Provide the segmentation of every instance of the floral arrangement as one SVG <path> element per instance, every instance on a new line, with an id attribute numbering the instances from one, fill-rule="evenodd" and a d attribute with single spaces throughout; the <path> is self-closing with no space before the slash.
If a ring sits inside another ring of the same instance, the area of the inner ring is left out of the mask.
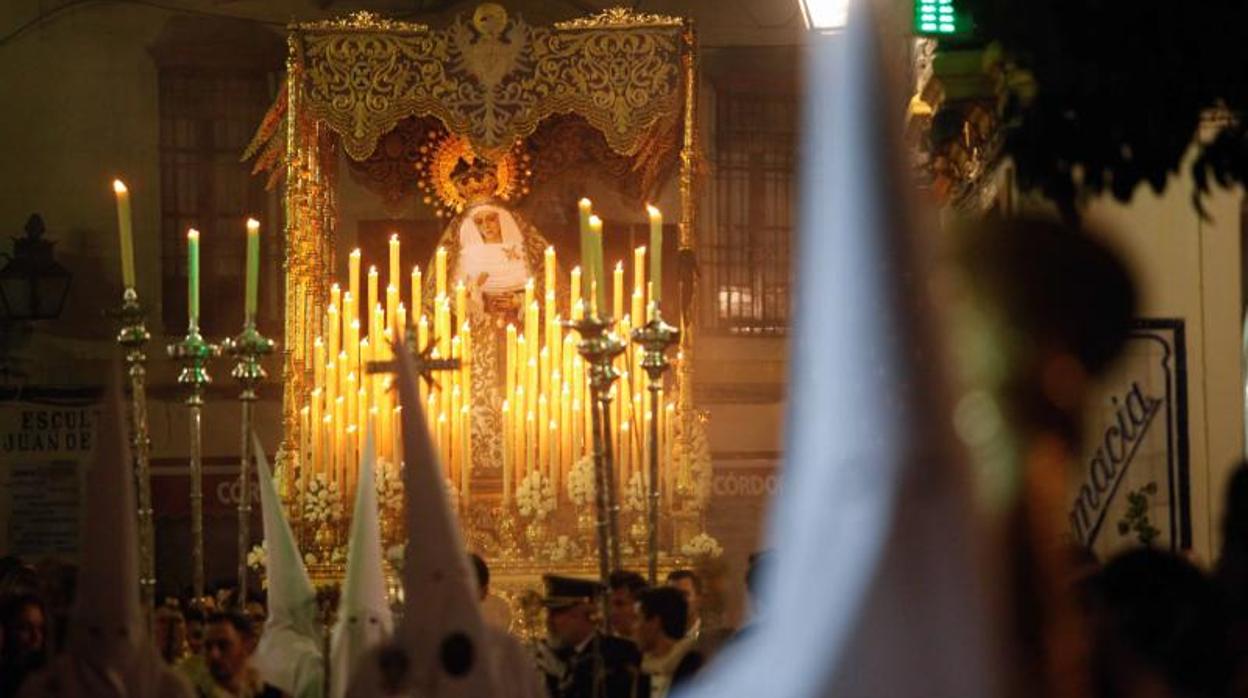
<path id="1" fill-rule="evenodd" d="M 537 520 L 542 520 L 556 508 L 555 493 L 554 486 L 551 480 L 539 471 L 533 471 L 524 477 L 516 491 L 516 501 L 520 514 L 525 517 L 531 517 Z"/>
<path id="2" fill-rule="evenodd" d="M 723 549 L 719 542 L 713 537 L 704 532 L 702 532 L 692 538 L 683 545 L 681 552 L 686 556 L 698 558 L 719 558 L 723 553 Z"/>
<path id="3" fill-rule="evenodd" d="M 647 511 L 647 496 L 646 487 L 640 471 L 634 472 L 624 487 L 623 498 L 623 507 L 625 511 L 643 513 Z"/>
<path id="4" fill-rule="evenodd" d="M 247 564 L 248 568 L 259 571 L 267 565 L 267 547 L 262 543 L 253 546 L 247 555 Z"/>
<path id="5" fill-rule="evenodd" d="M 341 545 L 334 547 L 327 551 L 323 562 L 335 564 L 345 564 L 346 560 L 346 547 Z M 308 552 L 304 554 L 304 561 L 306 565 L 317 565 L 322 561 L 321 557 L 312 552 Z"/>
<path id="6" fill-rule="evenodd" d="M 567 485 L 569 500 L 578 507 L 590 506 L 594 502 L 596 488 L 594 462 L 592 456 L 587 456 L 577 461 L 569 473 Z"/>
<path id="7" fill-rule="evenodd" d="M 384 511 L 396 513 L 402 511 L 404 493 L 400 466 L 395 466 L 385 461 L 379 461 L 375 480 L 379 507 Z"/>
<path id="8" fill-rule="evenodd" d="M 307 485 L 307 490 L 302 497 L 303 509 L 303 519 L 308 522 L 320 524 L 332 524 L 341 520 L 343 516 L 343 509 L 341 493 L 336 483 L 327 482 L 323 475 L 316 475 Z"/>
<path id="9" fill-rule="evenodd" d="M 577 559 L 581 557 L 583 552 L 580 546 L 575 541 L 566 535 L 559 535 L 551 544 L 546 553 L 550 561 L 555 562 L 564 562 Z"/>

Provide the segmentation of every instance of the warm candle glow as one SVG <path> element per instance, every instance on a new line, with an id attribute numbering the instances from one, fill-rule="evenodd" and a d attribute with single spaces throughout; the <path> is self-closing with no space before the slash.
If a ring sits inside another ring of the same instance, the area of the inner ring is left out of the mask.
<path id="1" fill-rule="evenodd" d="M 115 193 L 117 210 L 123 285 L 125 289 L 135 288 L 135 274 L 131 203 L 128 188 L 120 179 L 115 179 L 112 184 Z"/>
<path id="2" fill-rule="evenodd" d="M 260 222 L 253 218 L 248 218 L 246 222 L 246 251 L 245 274 L 245 322 L 251 324 L 254 320 L 257 312 L 258 302 L 259 250 L 259 242 Z"/>

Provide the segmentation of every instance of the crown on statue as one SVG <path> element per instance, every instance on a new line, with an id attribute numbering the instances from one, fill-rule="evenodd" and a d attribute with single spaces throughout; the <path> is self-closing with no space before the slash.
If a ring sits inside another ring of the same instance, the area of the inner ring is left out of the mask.
<path id="1" fill-rule="evenodd" d="M 469 160 L 461 158 L 452 171 L 450 176 L 464 201 L 468 206 L 486 200 L 498 198 L 499 191 L 498 166 L 483 157 L 476 157 Z"/>

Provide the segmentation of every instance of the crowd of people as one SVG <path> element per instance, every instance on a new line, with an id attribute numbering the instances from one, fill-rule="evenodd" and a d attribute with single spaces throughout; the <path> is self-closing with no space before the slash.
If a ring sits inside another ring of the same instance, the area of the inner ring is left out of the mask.
<path id="1" fill-rule="evenodd" d="M 663 583 L 652 587 L 636 571 L 615 571 L 605 585 L 595 580 L 549 575 L 543 578 L 547 636 L 527 639 L 521 659 L 500 665 L 515 696 L 565 698 L 662 698 L 696 674 L 719 650 L 742 630 L 705 627 L 700 609 L 704 580 L 690 568 L 670 571 Z M 241 604 L 234 585 L 225 582 L 212 594 L 199 599 L 166 599 L 153 612 L 152 637 L 160 658 L 184 677 L 197 696 L 212 698 L 276 696 L 283 694 L 263 682 L 250 661 L 263 631 L 266 612 L 264 592 L 254 593 Z M 66 622 L 71 599 L 49 595 L 45 574 L 73 569 L 54 565 L 38 571 L 16 558 L 5 558 L 0 585 L 0 698 L 18 696 L 23 680 L 45 666 L 51 657 L 64 648 L 63 631 L 53 628 Z M 484 559 L 473 553 L 470 558 L 482 604 L 490 598 L 490 570 Z M 760 556 L 752 556 L 746 587 L 751 588 Z M 508 627 L 492 627 L 492 632 L 507 632 Z M 604 600 L 609 610 L 603 623 Z M 605 684 L 605 692 L 598 692 L 599 681 Z"/>

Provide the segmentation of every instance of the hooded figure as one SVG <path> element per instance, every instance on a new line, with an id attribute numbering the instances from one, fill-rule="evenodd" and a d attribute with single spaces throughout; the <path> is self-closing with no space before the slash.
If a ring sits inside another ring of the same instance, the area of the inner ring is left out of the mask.
<path id="1" fill-rule="evenodd" d="M 403 450 L 406 455 L 404 478 L 408 542 L 403 576 L 406 611 L 393 639 L 357 663 L 346 695 L 361 698 L 400 696 L 481 698 L 500 695 L 495 679 L 473 577 L 456 522 L 449 505 L 439 462 L 428 434 L 409 349 L 403 345 L 394 346 L 402 408 Z"/>
<path id="2" fill-rule="evenodd" d="M 263 446 L 256 437 L 257 472 L 262 508 L 265 546 L 267 550 L 268 614 L 260 641 L 251 662 L 262 681 L 295 698 L 318 698 L 324 694 L 324 664 L 316 594 L 277 495 Z"/>
<path id="3" fill-rule="evenodd" d="M 147 698 L 189 698 L 193 695 L 185 680 L 164 662 L 152 642 L 141 605 L 139 591 L 137 518 L 130 450 L 120 415 L 122 411 L 119 368 L 114 367 L 112 384 L 103 405 L 93 466 L 87 471 L 85 492 L 89 493 L 84 509 L 77 591 L 69 621 L 68 649 L 25 683 L 19 695 L 32 698 L 60 696 Z"/>
<path id="4" fill-rule="evenodd" d="M 858 696 L 909 696 L 979 698 L 1003 695 L 998 639 L 967 471 L 952 437 L 952 410 L 944 390 L 940 338 L 932 332 L 932 276 L 922 270 L 921 238 L 907 223 L 906 165 L 898 143 L 904 106 L 882 59 L 904 55 L 897 44 L 882 39 L 904 33 L 885 26 L 882 0 L 851 2 L 849 22 L 843 34 L 813 37 L 808 59 L 800 235 L 795 256 L 797 285 L 784 482 L 770 522 L 770 557 L 760 582 L 765 621 L 722 654 L 679 698 Z"/>
<path id="5" fill-rule="evenodd" d="M 347 555 L 347 569 L 336 622 L 331 637 L 331 697 L 338 698 L 345 695 L 349 678 L 355 665 L 368 650 L 376 648 L 392 634 L 393 621 L 386 591 L 380 534 L 375 476 L 376 461 L 374 424 L 370 418 L 360 470 Z"/>

